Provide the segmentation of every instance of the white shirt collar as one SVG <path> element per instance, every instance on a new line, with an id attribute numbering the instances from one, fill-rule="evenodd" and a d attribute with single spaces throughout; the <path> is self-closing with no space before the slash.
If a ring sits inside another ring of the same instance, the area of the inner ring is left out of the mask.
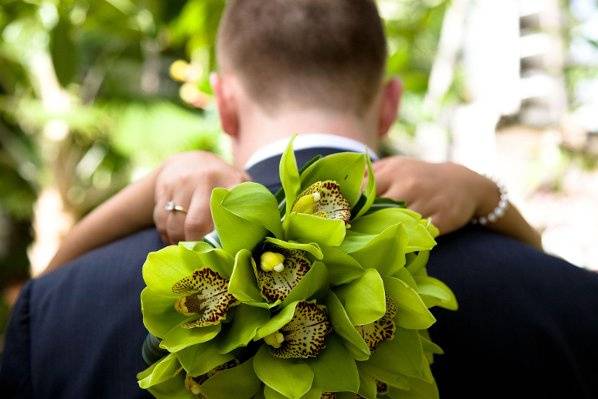
<path id="1" fill-rule="evenodd" d="M 362 153 L 366 153 L 374 160 L 378 159 L 378 155 L 364 144 L 356 140 L 331 134 L 310 134 L 298 134 L 294 141 L 293 146 L 296 151 L 311 148 L 333 148 L 346 151 Z M 289 138 L 285 138 L 275 141 L 259 149 L 253 153 L 245 165 L 245 171 L 258 163 L 283 153 L 288 145 Z"/>

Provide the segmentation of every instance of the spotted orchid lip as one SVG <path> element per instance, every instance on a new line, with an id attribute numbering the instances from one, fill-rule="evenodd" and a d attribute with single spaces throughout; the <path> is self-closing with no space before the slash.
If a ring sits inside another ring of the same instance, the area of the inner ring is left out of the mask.
<path id="1" fill-rule="evenodd" d="M 339 184 L 332 180 L 315 182 L 302 192 L 299 196 L 293 207 L 293 212 L 314 214 L 314 215 L 333 220 L 342 220 L 348 225 L 351 218 L 351 208 L 350 204 L 341 193 Z"/>
<path id="2" fill-rule="evenodd" d="M 282 339 L 278 347 L 272 347 L 272 353 L 274 357 L 284 359 L 303 359 L 316 357 L 326 348 L 326 340 L 328 336 L 332 331 L 332 326 L 329 320 L 325 306 L 307 302 L 301 302 L 297 304 L 293 318 L 277 332 L 282 334 Z"/>
<path id="3" fill-rule="evenodd" d="M 386 312 L 383 317 L 369 324 L 358 326 L 356 328 L 372 352 L 382 342 L 393 339 L 396 331 L 395 318 L 398 310 L 397 307 L 391 299 L 387 295 L 386 300 Z"/>
<path id="4" fill-rule="evenodd" d="M 218 324 L 225 318 L 230 307 L 236 303 L 236 299 L 228 291 L 228 280 L 223 277 L 218 273 L 209 268 L 205 267 L 194 271 L 190 276 L 184 278 L 173 285 L 172 292 L 175 294 L 181 295 L 175 303 L 175 309 L 183 315 L 196 318 L 183 324 L 182 327 L 187 328 L 204 327 Z"/>
<path id="5" fill-rule="evenodd" d="M 273 259 L 276 255 L 280 255 L 280 267 L 273 267 L 270 271 L 269 268 L 261 267 L 256 268 L 258 283 L 262 295 L 271 303 L 284 300 L 289 294 L 293 288 L 297 286 L 301 280 L 310 270 L 312 263 L 306 251 L 282 248 L 269 243 L 265 248 L 263 254 L 269 254 Z"/>

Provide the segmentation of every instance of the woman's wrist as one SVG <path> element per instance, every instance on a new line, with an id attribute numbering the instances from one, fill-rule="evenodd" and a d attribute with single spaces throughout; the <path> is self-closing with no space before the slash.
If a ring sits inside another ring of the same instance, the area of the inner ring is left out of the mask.
<path id="1" fill-rule="evenodd" d="M 495 215 L 497 217 L 501 217 L 508 205 L 508 200 L 506 196 L 506 190 L 500 188 L 500 185 L 492 179 L 486 176 L 478 174 L 474 172 L 476 176 L 477 184 L 477 197 L 478 199 L 476 209 L 474 215 L 474 220 L 478 220 L 481 218 L 487 218 L 491 215 Z M 495 214 L 498 210 L 499 214 Z M 489 222 L 495 221 L 494 219 Z"/>

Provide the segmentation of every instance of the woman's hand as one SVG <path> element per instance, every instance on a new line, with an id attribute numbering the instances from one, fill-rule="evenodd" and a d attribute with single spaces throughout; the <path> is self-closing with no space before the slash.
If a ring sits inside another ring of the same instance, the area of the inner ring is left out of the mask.
<path id="1" fill-rule="evenodd" d="M 212 229 L 212 220 L 209 206 L 211 193 L 214 187 L 230 187 L 248 180 L 248 176 L 244 172 L 233 167 L 215 155 L 210 153 L 197 151 L 187 153 L 177 154 L 164 163 L 157 177 L 155 189 L 155 204 L 153 216 L 156 227 L 165 243 L 174 243 L 185 240 L 199 240 Z M 165 210 L 165 205 L 171 200 L 177 205 L 182 206 L 187 212 L 173 212 Z"/>
<path id="2" fill-rule="evenodd" d="M 489 179 L 474 172 L 463 166 L 452 163 L 429 163 L 406 157 L 394 156 L 377 161 L 374 165 L 378 195 L 396 200 L 405 201 L 408 207 L 420 213 L 425 217 L 430 217 L 435 226 L 444 234 L 454 231 L 464 226 L 474 218 L 489 213 L 499 202 L 499 191 L 496 185 Z"/>

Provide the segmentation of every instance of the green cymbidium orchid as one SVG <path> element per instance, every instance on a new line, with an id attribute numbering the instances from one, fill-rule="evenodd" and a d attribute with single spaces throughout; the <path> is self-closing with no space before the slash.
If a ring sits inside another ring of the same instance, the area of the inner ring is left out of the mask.
<path id="1" fill-rule="evenodd" d="M 378 344 L 385 341 L 393 339 L 396 329 L 395 317 L 397 316 L 397 307 L 387 295 L 386 302 L 386 311 L 383 317 L 369 324 L 361 325 L 356 327 L 358 331 L 368 346 L 370 351 L 374 351 Z"/>
<path id="2" fill-rule="evenodd" d="M 336 392 L 358 392 L 359 380 L 356 362 L 337 337 L 332 334 L 332 327 L 325 306 L 312 302 L 301 301 L 289 304 L 259 329 L 255 339 L 263 339 L 264 343 L 254 358 L 254 368 L 258 377 L 266 386 L 264 390 L 266 397 L 307 398 L 320 398 L 322 394 Z"/>
<path id="3" fill-rule="evenodd" d="M 242 303 L 265 308 L 270 308 L 296 301 L 309 299 L 317 292 L 327 287 L 328 282 L 326 266 L 321 262 L 323 254 L 319 246 L 315 244 L 307 244 L 284 241 L 269 237 L 252 253 L 247 250 L 238 251 L 229 287 L 229 292 Z"/>
<path id="4" fill-rule="evenodd" d="M 375 197 L 375 182 L 369 158 L 366 154 L 350 153 L 334 154 L 320 159 L 309 166 L 300 174 L 298 170 L 291 142 L 280 160 L 280 176 L 285 195 L 284 229 L 287 239 L 305 242 L 313 242 L 327 246 L 338 246 L 344 240 L 346 229 L 350 226 L 351 212 L 360 202 L 360 208 L 355 215 L 359 216 L 367 212 Z M 362 183 L 367 170 L 368 182 L 366 191 L 362 194 Z M 359 201 L 363 196 L 364 202 Z"/>
<path id="5" fill-rule="evenodd" d="M 325 307 L 314 303 L 304 302 L 295 302 L 286 309 L 293 310 L 292 317 L 287 322 L 289 312 L 283 312 L 282 315 L 287 317 L 283 317 L 275 318 L 258 330 L 256 337 L 263 338 L 265 343 L 271 347 L 272 353 L 275 358 L 286 359 L 300 359 L 315 358 L 324 350 L 327 337 L 332 331 L 331 325 Z M 279 326 L 281 321 L 286 321 L 285 325 Z"/>
<path id="6" fill-rule="evenodd" d="M 147 390 L 158 399 L 228 399 L 232 398 L 247 399 L 253 398 L 260 389 L 260 382 L 253 370 L 253 363 L 251 359 L 241 363 L 238 359 L 232 358 L 217 364 L 212 364 L 210 369 L 205 370 L 200 374 L 193 374 L 188 372 L 179 361 L 176 354 L 169 354 L 146 370 L 137 375 L 139 386 Z"/>
<path id="7" fill-rule="evenodd" d="M 229 310 L 237 301 L 227 290 L 229 280 L 232 271 L 233 259 L 223 250 L 215 249 L 204 243 L 198 243 L 193 246 L 183 244 L 168 247 L 156 252 L 150 253 L 143 267 L 143 277 L 147 287 L 142 291 L 141 299 L 144 324 L 150 333 L 163 340 L 160 346 L 171 351 L 176 351 L 191 345 L 207 341 L 215 337 L 221 329 L 220 323 L 227 317 Z"/>
<path id="8" fill-rule="evenodd" d="M 211 198 L 211 212 L 221 245 L 227 251 L 233 256 L 241 249 L 251 250 L 267 236 L 271 235 L 280 239 L 284 238 L 277 201 L 267 188 L 257 183 L 245 182 L 231 189 L 217 188 L 213 190 Z"/>
<path id="9" fill-rule="evenodd" d="M 340 192 L 340 186 L 334 181 L 329 180 L 315 182 L 302 192 L 292 208 L 292 212 L 308 214 L 312 214 L 326 219 L 335 220 L 342 220 L 348 226 L 351 216 L 351 208 L 349 203 Z"/>

